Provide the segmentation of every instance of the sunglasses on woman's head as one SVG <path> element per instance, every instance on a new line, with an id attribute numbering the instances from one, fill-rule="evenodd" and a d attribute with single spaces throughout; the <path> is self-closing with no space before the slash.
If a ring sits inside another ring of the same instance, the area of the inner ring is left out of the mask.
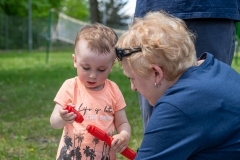
<path id="1" fill-rule="evenodd" d="M 140 52 L 143 50 L 139 47 L 131 49 L 129 48 L 123 48 L 125 49 L 118 48 L 114 49 L 116 50 L 116 54 L 119 61 L 122 61 L 122 58 L 125 57 L 132 55 L 134 53 Z"/>

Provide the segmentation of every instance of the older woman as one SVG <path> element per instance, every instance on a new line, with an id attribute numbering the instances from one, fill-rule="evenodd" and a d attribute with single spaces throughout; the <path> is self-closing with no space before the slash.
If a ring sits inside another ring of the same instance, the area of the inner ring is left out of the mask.
<path id="1" fill-rule="evenodd" d="M 193 41 L 194 37 L 188 30 L 184 22 L 179 19 L 162 12 L 152 12 L 141 18 L 136 18 L 126 33 L 119 39 L 116 50 L 117 56 L 122 65 L 125 75 L 130 79 L 131 85 L 131 89 L 139 91 L 149 102 L 154 107 L 153 112 L 146 129 L 142 143 L 137 154 L 136 159 L 184 160 L 188 159 L 217 160 L 221 159 L 236 160 L 240 160 L 240 75 L 233 69 L 229 66 L 215 59 L 211 53 L 203 53 L 198 62 Z"/>

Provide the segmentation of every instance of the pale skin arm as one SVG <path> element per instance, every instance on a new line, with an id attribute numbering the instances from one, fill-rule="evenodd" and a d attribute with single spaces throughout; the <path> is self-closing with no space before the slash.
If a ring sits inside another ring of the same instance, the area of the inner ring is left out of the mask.
<path id="1" fill-rule="evenodd" d="M 122 110 L 117 111 L 114 116 L 115 122 L 114 120 L 115 127 L 117 131 L 118 134 L 114 135 L 113 138 L 114 138 L 112 142 L 111 147 L 117 152 L 122 152 L 128 147 L 128 143 L 130 139 L 131 135 L 131 128 L 128 121 L 126 114 L 124 109 L 120 109 Z"/>
<path id="2" fill-rule="evenodd" d="M 51 115 L 50 119 L 50 123 L 52 127 L 56 129 L 60 129 L 64 127 L 67 123 L 73 123 L 75 118 L 76 118 L 76 114 L 72 113 L 74 112 L 68 113 L 68 111 L 66 110 L 62 110 L 63 106 L 59 105 L 61 104 L 56 104 L 54 109 Z"/>

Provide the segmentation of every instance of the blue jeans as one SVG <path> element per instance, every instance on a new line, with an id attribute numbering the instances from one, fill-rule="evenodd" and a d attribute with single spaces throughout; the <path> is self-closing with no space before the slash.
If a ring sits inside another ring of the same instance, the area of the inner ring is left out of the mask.
<path id="1" fill-rule="evenodd" d="M 197 19 L 189 19 L 183 20 L 186 22 L 187 26 L 196 36 L 195 46 L 197 55 L 197 57 L 200 57 L 202 53 L 207 52 L 213 54 L 215 58 L 229 65 L 231 65 L 235 49 L 235 41 L 236 23 L 235 21 L 228 19 L 206 19 L 201 18 Z M 139 98 L 140 108 L 142 115 L 143 130 L 145 131 L 148 122 L 152 113 L 153 108 L 143 96 L 139 93 L 138 96 Z"/>

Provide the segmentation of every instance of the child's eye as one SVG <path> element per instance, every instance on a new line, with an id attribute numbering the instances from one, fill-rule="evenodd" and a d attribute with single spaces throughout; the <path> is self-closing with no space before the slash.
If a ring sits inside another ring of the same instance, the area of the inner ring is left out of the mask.
<path id="1" fill-rule="evenodd" d="M 104 69 L 97 69 L 101 72 L 104 72 L 106 70 Z"/>
<path id="2" fill-rule="evenodd" d="M 91 68 L 81 67 L 85 70 L 89 70 Z"/>

